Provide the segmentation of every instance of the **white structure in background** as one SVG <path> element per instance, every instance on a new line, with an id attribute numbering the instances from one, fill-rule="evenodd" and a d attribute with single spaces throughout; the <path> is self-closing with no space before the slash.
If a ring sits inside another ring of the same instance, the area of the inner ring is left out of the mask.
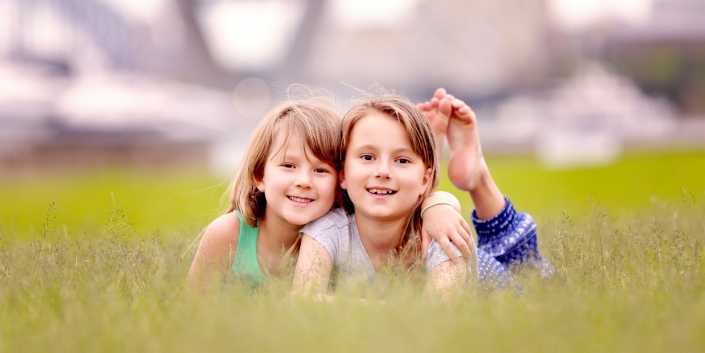
<path id="1" fill-rule="evenodd" d="M 151 168 L 167 167 L 202 168 L 220 164 L 211 149 L 215 141 L 226 139 L 246 141 L 254 123 L 237 113 L 231 92 L 178 82 L 168 76 L 183 66 L 199 67 L 195 62 L 183 61 L 185 30 L 175 3 L 165 0 L 10 0 L 0 2 L 0 173 L 31 172 L 90 167 L 119 164 Z"/>
<path id="2" fill-rule="evenodd" d="M 573 77 L 541 97 L 518 96 L 501 103 L 494 113 L 495 119 L 481 122 L 483 140 L 490 146 L 500 144 L 519 146 L 533 146 L 534 151 L 547 166 L 559 168 L 575 166 L 598 165 L 612 162 L 619 157 L 625 145 L 659 141 L 671 137 L 678 125 L 672 109 L 666 100 L 647 97 L 627 78 L 613 74 L 597 64 L 587 66 Z"/>
<path id="3" fill-rule="evenodd" d="M 143 167 L 206 167 L 209 161 L 212 142 L 239 128 L 231 94 L 226 92 L 140 75 L 105 73 L 72 77 L 54 73 L 45 67 L 0 61 L 0 172 L 25 172 L 59 169 L 81 168 L 115 164 L 124 164 Z"/>

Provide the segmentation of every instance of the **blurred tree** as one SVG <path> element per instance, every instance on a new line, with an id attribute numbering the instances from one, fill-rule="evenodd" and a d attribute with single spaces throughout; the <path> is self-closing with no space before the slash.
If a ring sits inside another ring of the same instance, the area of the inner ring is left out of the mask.
<path id="1" fill-rule="evenodd" d="M 664 95 L 673 101 L 683 115 L 705 115 L 705 43 L 664 43 L 652 42 L 650 43 L 638 43 L 627 45 L 623 43 L 611 47 L 606 58 L 614 64 L 618 71 L 633 78 L 647 93 L 654 93 Z"/>

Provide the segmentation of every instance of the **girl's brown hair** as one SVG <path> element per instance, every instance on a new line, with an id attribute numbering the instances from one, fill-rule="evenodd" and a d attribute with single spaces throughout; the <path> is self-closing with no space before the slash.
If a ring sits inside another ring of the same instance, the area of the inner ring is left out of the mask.
<path id="1" fill-rule="evenodd" d="M 421 110 L 407 99 L 393 93 L 383 92 L 375 95 L 370 94 L 348 111 L 343 119 L 340 158 L 341 164 L 345 162 L 346 154 L 352 131 L 356 122 L 371 113 L 381 113 L 396 119 L 405 128 L 413 150 L 422 160 L 426 167 L 431 169 L 429 184 L 424 194 L 418 198 L 405 222 L 406 226 L 401 234 L 400 240 L 395 250 L 402 261 L 407 262 L 413 262 L 421 253 L 421 244 L 420 240 L 421 226 L 420 207 L 424 199 L 436 191 L 439 181 L 438 177 L 440 166 L 439 161 L 436 156 L 436 146 L 433 131 L 427 119 Z M 343 192 L 343 206 L 347 212 L 354 213 L 354 207 L 347 193 Z"/>
<path id="2" fill-rule="evenodd" d="M 257 221 L 264 216 L 266 205 L 265 195 L 257 189 L 256 184 L 263 178 L 264 167 L 269 156 L 274 153 L 280 153 L 285 150 L 291 136 L 296 134 L 305 140 L 308 151 L 304 149 L 304 154 L 311 152 L 314 156 L 338 170 L 340 165 L 338 159 L 340 149 L 341 131 L 341 119 L 340 115 L 327 100 L 319 98 L 306 100 L 286 102 L 272 109 L 259 125 L 251 139 L 245 153 L 241 164 L 229 188 L 230 197 L 230 205 L 226 212 L 239 211 L 250 226 L 257 227 Z M 272 145 L 278 133 L 284 133 L 286 137 L 284 143 L 279 151 L 272 151 Z M 341 197 L 337 191 L 336 204 L 341 205 Z"/>

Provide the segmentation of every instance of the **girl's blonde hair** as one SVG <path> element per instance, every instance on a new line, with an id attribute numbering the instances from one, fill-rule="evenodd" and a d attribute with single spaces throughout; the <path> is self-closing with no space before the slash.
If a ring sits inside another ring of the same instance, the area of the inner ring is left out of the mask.
<path id="1" fill-rule="evenodd" d="M 266 205 L 265 195 L 256 188 L 257 184 L 263 177 L 264 167 L 269 156 L 273 153 L 282 153 L 286 148 L 292 135 L 298 134 L 305 141 L 307 150 L 302 151 L 306 156 L 309 150 L 318 159 L 338 170 L 340 165 L 338 159 L 341 137 L 341 116 L 326 99 L 316 98 L 307 100 L 291 101 L 281 104 L 270 111 L 259 125 L 250 141 L 240 166 L 228 190 L 231 196 L 229 207 L 226 212 L 239 211 L 250 226 L 257 227 L 257 221 L 264 216 Z M 284 133 L 286 138 L 280 150 L 272 151 L 274 140 L 278 133 Z M 336 192 L 336 204 L 341 204 L 340 192 Z"/>
<path id="2" fill-rule="evenodd" d="M 340 158 L 341 164 L 345 162 L 346 153 L 350 140 L 352 131 L 357 121 L 371 113 L 381 113 L 396 119 L 403 125 L 409 138 L 414 153 L 420 156 L 425 166 L 431 169 L 429 184 L 424 194 L 418 198 L 406 220 L 406 225 L 401 235 L 400 241 L 396 248 L 397 255 L 404 261 L 415 261 L 420 254 L 421 246 L 420 240 L 421 226 L 420 207 L 424 199 L 436 191 L 439 181 L 438 177 L 440 166 L 439 161 L 436 156 L 436 147 L 434 134 L 429 122 L 421 110 L 404 97 L 383 90 L 380 94 L 374 95 L 370 94 L 347 112 L 343 118 L 341 147 Z M 343 192 L 343 206 L 347 212 L 354 213 L 354 207 L 347 193 Z"/>

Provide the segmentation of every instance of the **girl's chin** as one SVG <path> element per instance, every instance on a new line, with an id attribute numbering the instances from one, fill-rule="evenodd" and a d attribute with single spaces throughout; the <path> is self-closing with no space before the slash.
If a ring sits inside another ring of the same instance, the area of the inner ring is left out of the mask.
<path id="1" fill-rule="evenodd" d="M 303 226 L 319 218 L 321 216 L 313 218 L 309 217 L 295 217 L 287 218 L 287 220 L 290 224 L 299 226 Z"/>

